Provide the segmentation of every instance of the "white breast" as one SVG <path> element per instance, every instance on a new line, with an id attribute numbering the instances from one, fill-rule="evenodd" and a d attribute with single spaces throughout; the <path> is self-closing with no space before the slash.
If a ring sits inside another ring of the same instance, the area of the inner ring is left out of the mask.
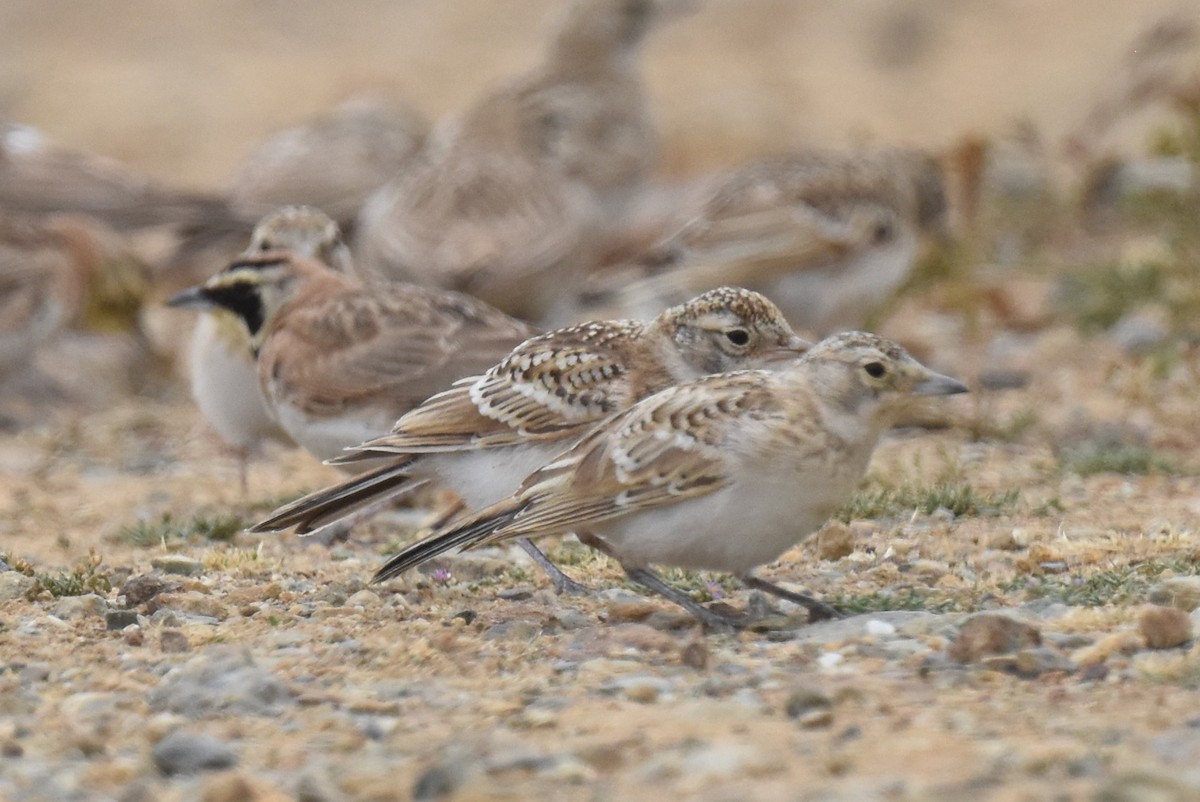
<path id="1" fill-rule="evenodd" d="M 281 432 L 269 414 L 261 394 L 255 362 L 248 343 L 239 343 L 224 335 L 219 322 L 213 315 L 200 316 L 193 334 L 189 356 L 189 369 L 192 393 L 201 412 L 223 441 L 236 448 L 254 450 L 265 438 L 281 436 Z"/>

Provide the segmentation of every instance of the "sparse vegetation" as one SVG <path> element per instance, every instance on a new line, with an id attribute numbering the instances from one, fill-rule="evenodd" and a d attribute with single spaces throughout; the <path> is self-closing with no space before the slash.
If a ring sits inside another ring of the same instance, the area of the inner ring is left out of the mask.
<path id="1" fill-rule="evenodd" d="M 906 588 L 891 592 L 886 592 L 855 594 L 835 594 L 826 596 L 821 599 L 844 613 L 860 614 L 864 613 L 903 610 L 925 611 L 938 613 L 962 611 L 968 609 L 958 600 L 911 588 Z"/>
<path id="2" fill-rule="evenodd" d="M 214 515 L 198 514 L 184 522 L 176 521 L 168 513 L 156 521 L 142 521 L 123 527 L 117 534 L 117 539 L 135 546 L 148 547 L 201 540 L 228 542 L 244 529 L 246 524 L 242 519 L 234 515 L 218 513 Z"/>
<path id="3" fill-rule="evenodd" d="M 1148 446 L 1138 444 L 1106 443 L 1093 442 L 1064 450 L 1059 458 L 1064 469 L 1084 477 L 1100 473 L 1113 473 L 1129 475 L 1141 475 L 1154 473 L 1171 474 L 1178 472 L 1178 467 L 1174 460 Z"/>
<path id="4" fill-rule="evenodd" d="M 876 487 L 859 490 L 835 517 L 847 523 L 853 520 L 904 516 L 915 512 L 929 515 L 941 509 L 946 510 L 955 517 L 997 515 L 1012 510 L 1019 499 L 1019 493 L 1015 488 L 998 493 L 985 493 L 964 482 L 942 481 L 930 486 L 924 487 L 908 485 L 897 487 Z"/>
<path id="5" fill-rule="evenodd" d="M 1115 566 L 1110 569 L 1086 574 L 1063 574 L 1036 576 L 1021 576 L 1001 586 L 1002 593 L 1019 593 L 1027 599 L 1046 598 L 1073 606 L 1095 607 L 1108 605 L 1135 604 L 1144 601 L 1148 590 L 1164 572 L 1170 571 L 1176 574 L 1200 574 L 1200 565 L 1187 559 L 1169 558 L 1152 560 L 1131 565 Z"/>
<path id="6" fill-rule="evenodd" d="M 113 588 L 108 574 L 100 569 L 104 559 L 94 551 L 71 570 L 52 573 L 34 573 L 37 582 L 30 594 L 35 595 L 43 591 L 55 597 L 78 596 L 91 593 L 106 594 Z"/>

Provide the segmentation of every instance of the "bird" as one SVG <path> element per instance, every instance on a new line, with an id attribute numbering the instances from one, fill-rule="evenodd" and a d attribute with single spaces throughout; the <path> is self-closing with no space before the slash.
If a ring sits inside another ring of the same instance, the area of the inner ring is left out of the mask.
<path id="1" fill-rule="evenodd" d="M 592 275 L 584 291 L 584 306 L 599 306 L 601 311 L 633 315 L 722 283 L 737 283 L 768 294 L 798 330 L 823 334 L 864 325 L 869 315 L 907 279 L 919 251 L 922 234 L 944 237 L 947 209 L 940 165 L 931 157 L 910 150 L 886 150 L 845 153 L 815 150 L 760 158 L 731 169 L 711 180 L 706 191 L 695 194 L 698 200 L 677 212 L 681 222 L 631 263 Z"/>
<path id="2" fill-rule="evenodd" d="M 896 343 L 874 334 L 852 331 L 830 336 L 776 371 L 744 371 L 708 376 L 662 389 L 596 426 L 574 445 L 528 476 L 513 495 L 451 523 L 389 558 L 372 580 L 382 582 L 453 548 L 467 549 L 515 538 L 531 538 L 572 531 L 585 543 L 616 559 L 630 579 L 680 605 L 708 628 L 725 630 L 744 624 L 740 618 L 711 611 L 663 581 L 650 566 L 662 565 L 733 573 L 749 586 L 805 605 L 813 613 L 831 615 L 832 609 L 754 576 L 753 571 L 804 539 L 844 503 L 862 479 L 878 439 L 902 411 L 921 396 L 957 394 L 968 390 L 962 382 L 924 367 Z"/>
<path id="3" fill-rule="evenodd" d="M 238 258 L 203 284 L 185 290 L 168 301 L 174 307 L 229 310 L 240 319 L 256 358 L 257 379 L 270 415 L 293 441 L 321 460 L 340 454 L 344 448 L 385 433 L 404 412 L 460 378 L 486 369 L 535 332 L 530 326 L 465 295 L 407 285 L 366 282 L 288 250 L 267 250 Z"/>
<path id="4" fill-rule="evenodd" d="M 294 526 L 301 534 L 323 527 L 380 498 L 392 497 L 419 482 L 433 478 L 456 492 L 469 508 L 478 509 L 510 494 L 524 477 L 603 420 L 662 388 L 707 374 L 775 363 L 803 353 L 811 343 L 795 335 L 769 298 L 738 288 L 718 288 L 664 311 L 649 322 L 626 320 L 595 321 L 555 330 L 523 342 L 480 377 L 462 382 L 430 399 L 398 420 L 391 433 L 358 446 L 333 464 L 382 463 L 359 476 L 294 501 L 253 527 L 253 531 L 276 531 Z M 545 561 L 524 541 L 521 545 L 550 576 L 559 590 L 579 591 L 579 586 Z"/>
<path id="5" fill-rule="evenodd" d="M 429 125 L 416 111 L 395 100 L 372 94 L 355 96 L 323 114 L 298 125 L 274 133 L 255 146 L 236 169 L 228 189 L 229 204 L 239 214 L 254 220 L 284 205 L 306 205 L 321 209 L 344 229 L 353 224 L 363 204 L 373 191 L 398 172 L 419 149 Z"/>
<path id="6" fill-rule="evenodd" d="M 681 0 L 578 0 L 571 4 L 539 67 L 492 90 L 466 111 L 437 125 L 420 154 L 366 203 L 355 243 L 365 266 L 377 274 L 470 293 L 526 320 L 543 318 L 569 295 L 575 278 L 594 260 L 608 216 L 657 164 L 658 139 L 637 68 L 637 53 L 646 33 Z"/>
<path id="7" fill-rule="evenodd" d="M 131 330 L 133 309 L 139 304 L 146 277 L 122 235 L 88 215 L 72 213 L 26 214 L 0 212 L 0 379 L 17 372 L 32 359 L 36 351 L 72 323 L 97 331 Z"/>
<path id="8" fill-rule="evenodd" d="M 13 214 L 36 215 L 64 212 L 91 216 L 122 232 L 166 225 L 188 225 L 202 220 L 227 219 L 231 213 L 225 199 L 212 195 L 185 191 L 167 186 L 112 159 L 55 144 L 36 128 L 0 120 L 0 210 Z"/>
<path id="9" fill-rule="evenodd" d="M 291 442 L 268 410 L 260 388 L 254 350 L 246 325 L 235 312 L 213 305 L 202 312 L 191 335 L 187 363 L 191 393 L 201 413 L 221 439 L 233 450 L 239 461 L 239 477 L 244 490 L 247 485 L 248 460 L 269 440 Z M 286 251 L 318 260 L 330 269 L 347 275 L 354 271 L 349 250 L 342 240 L 338 225 L 320 210 L 303 206 L 289 206 L 267 215 L 256 226 L 243 255 L 249 256 L 265 251 Z"/>

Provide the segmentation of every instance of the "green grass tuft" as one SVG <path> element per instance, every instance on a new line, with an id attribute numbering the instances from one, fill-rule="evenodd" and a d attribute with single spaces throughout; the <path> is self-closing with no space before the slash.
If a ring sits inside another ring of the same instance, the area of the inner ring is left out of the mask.
<path id="1" fill-rule="evenodd" d="M 1092 607 L 1135 604 L 1145 601 L 1149 590 L 1161 574 L 1170 571 L 1178 575 L 1192 575 L 1200 572 L 1200 565 L 1183 559 L 1164 559 L 1117 567 L 1087 575 L 1070 575 L 1020 576 L 1000 587 L 1001 591 L 1007 593 L 1021 593 L 1026 599 L 1045 598 L 1072 606 Z"/>
<path id="2" fill-rule="evenodd" d="M 1114 473 L 1128 475 L 1142 475 L 1154 473 L 1171 475 L 1178 472 L 1178 467 L 1172 459 L 1145 445 L 1094 442 L 1063 450 L 1060 459 L 1064 469 L 1084 477 L 1100 473 Z"/>
<path id="3" fill-rule="evenodd" d="M 93 593 L 104 595 L 112 590 L 112 584 L 108 574 L 100 570 L 104 559 L 92 551 L 86 559 L 70 570 L 53 573 L 38 573 L 34 575 L 37 583 L 31 594 L 36 595 L 39 590 L 44 591 L 55 597 L 78 596 Z"/>
<path id="4" fill-rule="evenodd" d="M 1019 491 L 1012 489 L 999 493 L 984 493 L 963 482 L 940 482 L 929 487 L 903 486 L 896 488 L 878 487 L 859 490 L 835 516 L 848 524 L 851 520 L 870 519 L 911 515 L 914 511 L 928 515 L 940 509 L 947 510 L 956 517 L 997 515 L 1012 509 L 1019 499 Z"/>
<path id="5" fill-rule="evenodd" d="M 245 528 L 245 522 L 237 516 L 226 514 L 207 515 L 199 514 L 186 521 L 180 522 L 174 520 L 169 514 L 165 514 L 157 521 L 140 521 L 122 528 L 117 535 L 117 540 L 141 547 L 150 547 L 175 543 L 184 543 L 199 540 L 230 542 Z"/>

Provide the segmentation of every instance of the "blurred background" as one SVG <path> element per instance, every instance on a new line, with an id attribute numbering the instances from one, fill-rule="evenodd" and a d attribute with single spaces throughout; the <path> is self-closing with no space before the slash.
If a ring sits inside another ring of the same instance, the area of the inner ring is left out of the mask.
<path id="1" fill-rule="evenodd" d="M 1194 18 L 1200 4 L 1175 0 L 1008 0 L 866 0 L 850 4 L 809 0 L 707 0 L 695 12 L 657 31 L 645 47 L 643 70 L 666 141 L 664 170 L 678 172 L 733 163 L 750 155 L 799 145 L 902 144 L 941 148 L 967 133 L 999 138 L 1035 132 L 1051 155 L 1062 155 L 1066 140 L 1081 133 L 1103 137 L 1091 146 L 1136 151 L 1155 127 L 1153 113 L 1122 121 L 1114 130 L 1086 131 L 1090 114 L 1130 77 L 1147 33 L 1162 21 Z M 335 7 L 315 0 L 215 0 L 201 4 L 178 0 L 128 0 L 79 4 L 48 4 L 32 0 L 5 0 L 0 5 L 0 117 L 39 127 L 54 141 L 108 155 L 169 181 L 196 188 L 218 188 L 257 140 L 282 126 L 303 120 L 366 88 L 394 91 L 431 119 L 462 109 L 483 89 L 536 63 L 559 4 L 548 0 L 365 0 Z"/>

